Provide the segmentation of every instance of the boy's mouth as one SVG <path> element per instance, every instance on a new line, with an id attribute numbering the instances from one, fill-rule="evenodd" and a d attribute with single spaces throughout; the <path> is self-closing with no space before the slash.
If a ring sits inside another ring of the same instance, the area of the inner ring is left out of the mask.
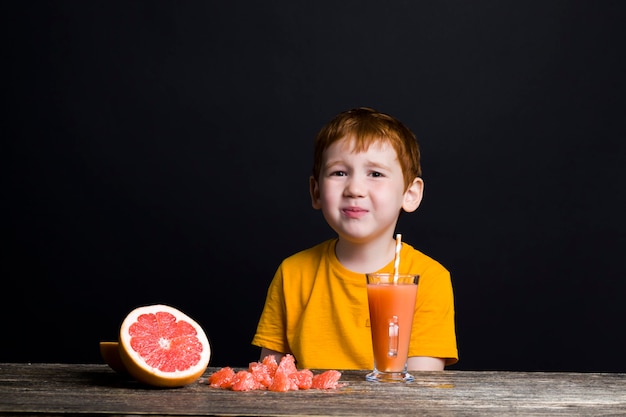
<path id="1" fill-rule="evenodd" d="M 358 207 L 350 207 L 342 209 L 343 214 L 347 217 L 350 218 L 359 218 L 368 213 L 368 210 L 363 209 Z"/>

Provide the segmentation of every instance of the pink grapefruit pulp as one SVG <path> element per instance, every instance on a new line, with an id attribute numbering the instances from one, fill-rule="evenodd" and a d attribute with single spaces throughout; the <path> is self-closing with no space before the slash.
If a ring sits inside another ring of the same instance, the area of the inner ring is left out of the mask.
<path id="1" fill-rule="evenodd" d="M 187 385 L 197 380 L 204 372 L 208 366 L 211 354 L 210 344 L 206 335 L 201 326 L 195 321 L 178 309 L 165 305 L 149 305 L 136 308 L 128 314 L 121 325 L 119 339 L 119 350 L 120 356 L 129 374 L 142 383 L 162 387 L 177 387 Z"/>

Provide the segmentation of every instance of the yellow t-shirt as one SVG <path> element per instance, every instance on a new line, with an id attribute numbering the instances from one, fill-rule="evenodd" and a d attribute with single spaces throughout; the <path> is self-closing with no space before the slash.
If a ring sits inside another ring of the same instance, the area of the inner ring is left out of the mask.
<path id="1" fill-rule="evenodd" d="M 320 369 L 346 369 L 369 370 L 373 368 L 373 358 L 365 275 L 353 272 L 342 266 L 334 254 L 336 238 L 324 242 L 286 258 L 279 267 L 269 287 L 264 308 L 252 344 L 261 347 L 294 355 L 299 368 Z M 455 330 L 453 293 L 450 274 L 441 264 L 404 242 L 401 249 L 401 273 L 419 274 L 418 290 L 409 351 L 409 356 L 424 356 L 444 358 L 447 365 L 456 363 L 458 359 Z M 380 272 L 393 272 L 393 261 L 384 268 Z"/>

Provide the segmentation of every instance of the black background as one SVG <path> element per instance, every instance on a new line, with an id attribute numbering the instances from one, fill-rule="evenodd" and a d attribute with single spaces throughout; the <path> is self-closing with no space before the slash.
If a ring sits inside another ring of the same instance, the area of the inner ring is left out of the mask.
<path id="1" fill-rule="evenodd" d="M 313 135 L 336 113 L 357 106 L 369 106 L 398 117 L 415 132 L 422 146 L 426 197 L 416 213 L 403 217 L 398 230 L 406 241 L 443 263 L 452 273 L 456 298 L 458 343 L 461 357 L 454 369 L 626 371 L 625 197 L 626 81 L 625 3 L 618 1 L 313 1 L 273 1 L 2 2 L 5 100 L 2 134 L 2 328 L 0 362 L 101 362 L 97 342 L 116 339 L 121 320 L 136 306 L 162 302 L 179 308 L 201 323 L 212 343 L 212 366 L 242 366 L 258 358 L 258 350 L 250 344 L 274 269 L 283 258 L 333 235 L 319 212 L 311 209 L 308 188 Z"/>

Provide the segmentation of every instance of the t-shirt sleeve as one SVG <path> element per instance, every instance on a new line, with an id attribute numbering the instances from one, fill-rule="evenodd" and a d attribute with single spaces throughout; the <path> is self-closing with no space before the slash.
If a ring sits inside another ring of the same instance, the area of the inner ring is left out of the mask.
<path id="1" fill-rule="evenodd" d="M 446 366 L 458 362 L 458 353 L 456 341 L 454 298 L 450 272 L 438 263 L 432 263 L 420 276 L 418 284 L 418 294 L 412 332 L 409 356 L 426 356 L 442 358 L 446 359 Z"/>
<path id="2" fill-rule="evenodd" d="M 283 283 L 282 264 L 277 270 L 271 282 L 267 292 L 266 299 L 257 327 L 257 329 L 252 341 L 253 345 L 284 353 L 291 353 L 287 342 L 286 333 L 286 316 Z"/>

